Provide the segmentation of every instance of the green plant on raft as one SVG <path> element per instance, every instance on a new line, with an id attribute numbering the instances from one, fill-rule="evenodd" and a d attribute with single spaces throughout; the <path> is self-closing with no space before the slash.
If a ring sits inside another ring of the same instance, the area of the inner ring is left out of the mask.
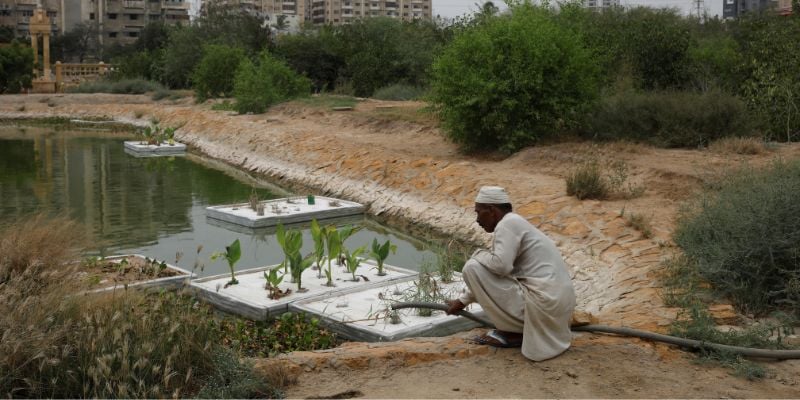
<path id="1" fill-rule="evenodd" d="M 316 266 L 315 267 L 318 272 L 318 278 L 322 278 L 322 267 L 321 263 L 325 256 L 325 247 L 327 230 L 321 228 L 316 219 L 313 219 L 311 223 L 311 229 L 310 229 L 313 241 L 314 241 L 314 253 Z"/>
<path id="2" fill-rule="evenodd" d="M 286 231 L 282 224 L 278 223 L 276 230 L 276 238 L 284 253 L 284 261 L 279 265 L 284 268 L 284 273 L 289 273 L 289 256 L 295 253 L 299 253 L 302 246 L 302 235 L 300 231 L 294 230 Z"/>
<path id="3" fill-rule="evenodd" d="M 340 249 L 339 247 L 338 258 L 340 259 L 342 258 L 343 252 L 345 249 L 344 244 L 348 238 L 362 229 L 362 227 L 358 226 L 349 225 L 344 227 L 339 231 L 339 234 L 341 245 Z"/>
<path id="4" fill-rule="evenodd" d="M 379 276 L 385 276 L 386 274 L 383 268 L 383 264 L 388 257 L 390 250 L 392 254 L 396 254 L 397 246 L 393 244 L 388 240 L 382 245 L 379 244 L 376 238 L 374 238 L 372 243 L 370 255 L 377 263 L 378 273 Z"/>
<path id="5" fill-rule="evenodd" d="M 235 268 L 235 264 L 237 263 L 241 256 L 241 251 L 239 239 L 236 239 L 230 246 L 226 246 L 226 250 L 224 253 L 218 252 L 212 254 L 211 259 L 215 260 L 223 256 L 227 261 L 230 269 L 231 275 L 231 279 L 225 286 L 233 285 L 238 284 L 238 280 L 236 280 L 234 272 Z"/>
<path id="6" fill-rule="evenodd" d="M 326 286 L 333 287 L 331 263 L 332 259 L 336 258 L 338 263 L 340 251 L 341 253 L 342 242 L 339 232 L 336 227 L 332 225 L 325 226 L 325 240 L 328 253 L 327 264 L 327 269 L 325 272 L 327 279 Z"/>
<path id="7" fill-rule="evenodd" d="M 278 275 L 279 267 L 273 268 L 268 271 L 270 272 L 264 271 L 264 277 L 267 282 L 265 288 L 269 293 L 268 298 L 275 300 L 288 294 L 288 289 L 286 293 L 280 289 L 279 286 L 283 279 L 284 275 Z"/>
<path id="8" fill-rule="evenodd" d="M 289 257 L 289 261 L 292 277 L 296 283 L 298 292 L 304 292 L 308 289 L 302 288 L 302 284 L 301 280 L 303 271 L 307 269 L 313 264 L 314 260 L 314 254 L 304 257 L 302 257 L 299 251 L 292 253 Z"/>
<path id="9" fill-rule="evenodd" d="M 344 255 L 346 267 L 348 272 L 352 273 L 352 281 L 357 282 L 356 272 L 362 260 L 359 256 L 367 249 L 363 246 L 356 249 L 351 252 L 345 248 Z"/>

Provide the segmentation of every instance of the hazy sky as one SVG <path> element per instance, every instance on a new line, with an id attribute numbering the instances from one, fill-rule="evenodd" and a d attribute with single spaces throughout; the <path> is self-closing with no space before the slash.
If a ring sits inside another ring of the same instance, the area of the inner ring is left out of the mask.
<path id="1" fill-rule="evenodd" d="M 474 13 L 484 1 L 474 0 L 432 0 L 433 16 L 439 15 L 442 17 L 450 18 L 468 13 Z M 504 2 L 500 0 L 496 0 L 492 2 L 502 10 L 506 8 L 506 6 Z"/>

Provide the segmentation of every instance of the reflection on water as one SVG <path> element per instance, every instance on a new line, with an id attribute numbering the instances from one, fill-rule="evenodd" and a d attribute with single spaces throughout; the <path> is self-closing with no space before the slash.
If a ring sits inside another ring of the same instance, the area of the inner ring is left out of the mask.
<path id="1" fill-rule="evenodd" d="M 227 272 L 227 266 L 220 260 L 211 263 L 209 256 L 239 238 L 244 249 L 237 270 L 278 263 L 282 260 L 282 253 L 271 231 L 230 230 L 205 216 L 205 206 L 247 201 L 252 189 L 251 185 L 243 182 L 237 173 L 229 173 L 197 163 L 186 157 L 138 158 L 124 153 L 122 136 L 96 132 L 57 132 L 34 128 L 0 127 L 0 223 L 33 212 L 65 213 L 89 226 L 97 252 L 105 254 L 133 252 L 174 262 L 178 253 L 183 254 L 178 264 L 187 268 L 198 266 L 197 272 L 206 275 Z M 371 222 L 346 243 L 350 248 L 367 244 L 377 237 L 380 242 L 388 238 L 398 244 L 398 253 L 387 260 L 390 264 L 417 269 L 420 262 L 434 256 L 419 243 L 399 236 Z M 312 252 L 311 235 L 305 231 L 303 254 Z M 274 194 L 266 188 L 258 188 L 259 199 L 274 198 Z"/>

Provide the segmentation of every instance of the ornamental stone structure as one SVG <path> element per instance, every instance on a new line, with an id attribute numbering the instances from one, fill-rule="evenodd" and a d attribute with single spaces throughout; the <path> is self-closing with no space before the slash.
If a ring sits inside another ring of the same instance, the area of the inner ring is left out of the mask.
<path id="1" fill-rule="evenodd" d="M 33 93 L 54 93 L 56 88 L 55 82 L 51 75 L 50 62 L 50 44 L 51 24 L 50 19 L 40 4 L 34 11 L 29 23 L 31 44 L 34 54 L 34 78 L 32 84 Z M 39 56 L 39 40 L 40 36 L 42 41 L 42 59 L 40 65 Z M 41 75 L 39 72 L 41 64 Z"/>

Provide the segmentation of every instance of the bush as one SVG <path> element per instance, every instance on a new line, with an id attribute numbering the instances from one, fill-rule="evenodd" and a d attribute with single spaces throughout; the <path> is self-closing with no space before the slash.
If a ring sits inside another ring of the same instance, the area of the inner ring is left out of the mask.
<path id="1" fill-rule="evenodd" d="M 230 73 L 236 70 L 241 61 L 245 56 L 242 49 L 219 45 L 206 45 L 203 50 L 204 54 L 202 59 L 194 71 L 193 78 L 192 78 L 197 99 L 197 101 L 202 102 L 209 98 L 220 97 L 225 97 L 231 95 L 233 91 L 234 81 L 235 74 Z"/>
<path id="2" fill-rule="evenodd" d="M 163 86 L 156 82 L 149 81 L 142 79 L 123 79 L 118 81 L 105 80 L 85 82 L 77 86 L 68 88 L 66 92 L 73 93 L 102 93 L 125 94 L 142 94 L 150 92 L 158 92 L 166 90 Z"/>
<path id="3" fill-rule="evenodd" d="M 337 28 L 330 26 L 324 26 L 314 30 L 305 30 L 297 34 L 279 36 L 276 44 L 275 53 L 283 58 L 297 72 L 311 79 L 316 92 L 335 89 L 337 79 L 344 68 L 345 62 L 342 52 L 342 41 L 336 33 Z"/>
<path id="4" fill-rule="evenodd" d="M 664 147 L 687 147 L 706 146 L 711 141 L 728 136 L 748 136 L 751 132 L 750 118 L 745 104 L 736 97 L 716 91 L 706 93 L 684 92 L 651 92 L 645 93 L 625 92 L 605 98 L 598 102 L 587 116 L 583 129 L 586 136 L 603 140 L 628 139 Z"/>
<path id="5" fill-rule="evenodd" d="M 511 16 L 495 18 L 459 33 L 433 65 L 431 88 L 431 99 L 438 110 L 446 133 L 465 150 L 483 149 L 513 151 L 547 137 L 553 136 L 575 121 L 580 109 L 595 98 L 598 80 L 597 69 L 592 61 L 592 54 L 585 48 L 576 34 L 556 24 L 549 10 L 526 4 L 515 7 Z"/>
<path id="6" fill-rule="evenodd" d="M 14 41 L 11 46 L 6 46 L 0 47 L 0 94 L 5 93 L 18 93 L 24 88 L 31 87 L 33 64 L 33 51 L 28 47 L 22 46 L 18 42 Z"/>
<path id="7" fill-rule="evenodd" d="M 416 100 L 424 96 L 425 90 L 421 88 L 413 86 L 400 84 L 394 84 L 389 86 L 379 89 L 373 94 L 373 98 L 381 100 L 394 100 L 399 101 Z"/>
<path id="8" fill-rule="evenodd" d="M 778 162 L 763 171 L 747 169 L 723 179 L 715 191 L 708 191 L 684 211 L 679 221 L 674 238 L 696 270 L 699 277 L 710 284 L 714 293 L 728 299 L 745 312 L 762 313 L 778 308 L 786 308 L 800 316 L 800 221 L 800 164 L 796 161 L 791 163 Z"/>
<path id="9" fill-rule="evenodd" d="M 234 96 L 236 100 L 236 110 L 240 113 L 263 113 L 271 104 L 310 94 L 311 82 L 306 78 L 299 75 L 289 68 L 285 63 L 274 58 L 268 52 L 262 52 L 255 64 L 247 58 L 241 63 L 237 70 L 234 86 Z"/>

